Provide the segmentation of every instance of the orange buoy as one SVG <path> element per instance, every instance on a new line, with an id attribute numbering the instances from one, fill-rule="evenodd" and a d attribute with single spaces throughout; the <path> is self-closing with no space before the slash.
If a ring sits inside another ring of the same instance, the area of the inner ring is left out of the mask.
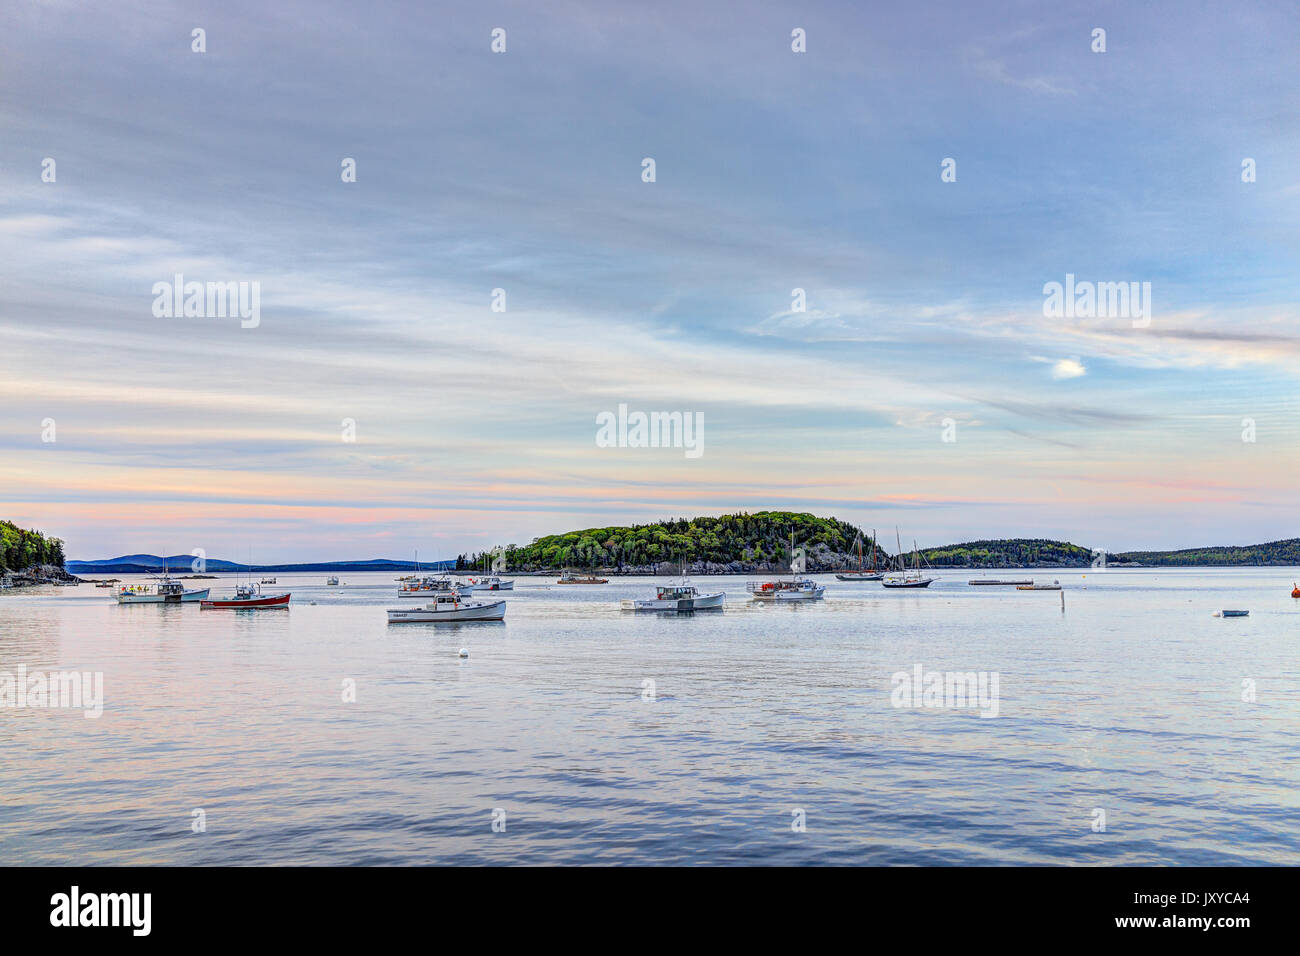
<path id="1" fill-rule="evenodd" d="M 1293 590 L 1290 595 L 1294 598 L 1300 599 L 1300 586 L 1296 586 L 1293 581 Z"/>

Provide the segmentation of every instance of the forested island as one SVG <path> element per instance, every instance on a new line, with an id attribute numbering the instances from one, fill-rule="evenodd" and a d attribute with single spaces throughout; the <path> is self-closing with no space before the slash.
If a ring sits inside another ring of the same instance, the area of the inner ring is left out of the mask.
<path id="1" fill-rule="evenodd" d="M 1173 551 L 1125 552 L 1118 556 L 1121 560 L 1148 566 L 1300 566 L 1300 537 L 1253 545 L 1197 548 Z"/>
<path id="2" fill-rule="evenodd" d="M 0 520 L 0 585 L 11 587 L 55 581 L 65 581 L 74 579 L 64 569 L 65 560 L 62 540 L 35 530 L 23 529 L 6 520 Z"/>
<path id="3" fill-rule="evenodd" d="M 987 568 L 1044 568 L 1049 567 L 1072 568 L 1087 567 L 1100 557 L 1087 548 L 1072 543 L 1047 539 L 997 539 L 976 541 L 920 550 L 922 555 L 932 567 Z M 1107 554 L 1107 564 L 1122 563 L 1118 555 Z"/>
<path id="4" fill-rule="evenodd" d="M 805 513 L 767 511 L 750 514 L 744 512 L 716 517 L 668 520 L 641 525 L 594 528 L 538 538 L 526 546 L 510 545 L 503 548 L 507 568 L 518 571 L 545 570 L 564 568 L 603 568 L 615 573 L 657 573 L 667 571 L 685 562 L 690 573 L 741 573 L 788 570 L 791 562 L 791 532 L 796 546 L 805 550 L 807 572 L 827 571 L 858 566 L 854 542 L 861 535 L 869 562 L 871 550 L 870 534 L 846 522 Z M 457 569 L 483 568 L 484 553 L 458 556 Z"/>

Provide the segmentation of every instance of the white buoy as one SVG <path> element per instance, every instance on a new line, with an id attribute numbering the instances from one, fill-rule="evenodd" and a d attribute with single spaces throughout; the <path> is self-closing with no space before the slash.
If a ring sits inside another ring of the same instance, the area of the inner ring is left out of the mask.
<path id="1" fill-rule="evenodd" d="M 459 651 L 459 658 L 468 658 L 469 652 L 467 648 L 461 648 Z"/>

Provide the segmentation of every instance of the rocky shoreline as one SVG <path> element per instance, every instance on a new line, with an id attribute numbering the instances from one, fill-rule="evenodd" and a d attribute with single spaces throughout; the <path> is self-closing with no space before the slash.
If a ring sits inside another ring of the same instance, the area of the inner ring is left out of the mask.
<path id="1" fill-rule="evenodd" d="M 35 565 L 19 570 L 7 571 L 0 575 L 0 588 L 9 589 L 52 584 L 71 584 L 82 583 L 82 579 L 55 565 Z"/>

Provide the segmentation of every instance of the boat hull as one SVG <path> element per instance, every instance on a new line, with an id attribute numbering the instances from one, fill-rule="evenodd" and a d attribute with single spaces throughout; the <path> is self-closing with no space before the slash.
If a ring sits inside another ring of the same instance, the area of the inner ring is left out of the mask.
<path id="1" fill-rule="evenodd" d="M 637 600 L 633 602 L 634 610 L 641 611 L 690 611 L 722 608 L 725 604 L 725 591 L 711 594 L 699 595 L 693 598 Z"/>
<path id="2" fill-rule="evenodd" d="M 201 609 L 257 609 L 283 607 L 287 607 L 291 596 L 290 592 L 278 595 L 260 596 L 249 599 L 223 599 L 205 600 L 201 602 Z"/>
<path id="3" fill-rule="evenodd" d="M 820 600 L 824 597 L 825 587 L 820 585 L 814 588 L 806 590 L 802 589 L 793 589 L 777 591 L 774 600 L 779 603 Z"/>
<path id="4" fill-rule="evenodd" d="M 446 623 L 472 621 L 499 621 L 504 619 L 506 608 L 506 601 L 500 601 L 441 606 L 437 605 L 421 608 L 400 608 L 387 610 L 388 623 Z"/>
<path id="5" fill-rule="evenodd" d="M 139 593 L 118 593 L 115 598 L 119 604 L 167 604 L 200 602 L 207 598 L 210 590 L 206 589 L 186 591 L 179 594 L 162 595 Z"/>
<path id="6" fill-rule="evenodd" d="M 926 588 L 932 583 L 934 579 L 927 579 L 900 581 L 890 581 L 887 579 L 881 581 L 883 587 L 893 589 L 913 589 Z"/>
<path id="7" fill-rule="evenodd" d="M 838 573 L 834 576 L 839 580 L 844 581 L 876 581 L 883 580 L 884 576 L 883 572 L 878 573 L 866 572 L 860 574 L 851 572 L 847 573 Z"/>

